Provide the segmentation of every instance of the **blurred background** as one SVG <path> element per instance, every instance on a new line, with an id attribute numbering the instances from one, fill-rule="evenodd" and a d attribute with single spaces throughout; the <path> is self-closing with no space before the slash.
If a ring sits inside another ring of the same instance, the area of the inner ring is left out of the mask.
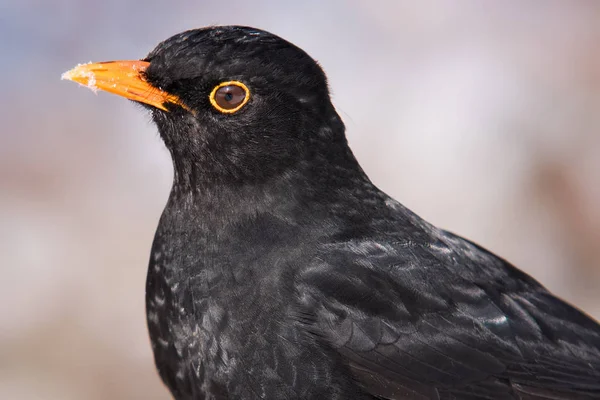
<path id="1" fill-rule="evenodd" d="M 477 0 L 365 1 L 182 1 L 0 0 L 0 124 L 0 399 L 170 399 L 155 371 L 145 323 L 144 290 L 147 261 L 154 230 L 169 192 L 172 175 L 171 161 L 146 113 L 119 97 L 91 91 L 60 79 L 60 74 L 80 62 L 143 58 L 159 41 L 183 30 L 214 24 L 243 24 L 269 30 L 297 44 L 319 61 L 329 75 L 335 105 L 347 124 L 350 145 L 376 184 L 431 222 L 480 243 L 536 277 L 543 284 L 596 318 L 600 317 L 600 23 L 600 1 L 522 1 L 482 2 Z"/>

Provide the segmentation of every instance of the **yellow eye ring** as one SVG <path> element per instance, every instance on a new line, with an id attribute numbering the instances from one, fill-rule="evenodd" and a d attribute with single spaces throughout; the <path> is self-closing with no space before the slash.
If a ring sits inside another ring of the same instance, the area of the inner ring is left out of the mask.
<path id="1" fill-rule="evenodd" d="M 222 113 L 231 114 L 236 112 L 242 108 L 249 100 L 250 96 L 250 92 L 247 86 L 241 82 L 237 81 L 227 81 L 221 83 L 214 87 L 210 94 L 209 99 L 213 107 Z"/>

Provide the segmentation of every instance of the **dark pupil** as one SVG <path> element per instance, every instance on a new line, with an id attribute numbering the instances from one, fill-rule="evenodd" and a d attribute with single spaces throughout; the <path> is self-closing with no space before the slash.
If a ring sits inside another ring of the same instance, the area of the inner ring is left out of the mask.
<path id="1" fill-rule="evenodd" d="M 225 100 L 229 102 L 233 99 L 233 94 L 229 93 L 226 93 L 224 97 Z"/>

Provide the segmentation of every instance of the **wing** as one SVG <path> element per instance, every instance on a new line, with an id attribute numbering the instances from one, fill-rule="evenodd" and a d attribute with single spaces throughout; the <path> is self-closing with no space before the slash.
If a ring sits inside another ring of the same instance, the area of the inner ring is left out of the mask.
<path id="1" fill-rule="evenodd" d="M 303 294 L 305 312 L 312 315 L 306 328 L 325 338 L 351 368 L 355 378 L 366 391 L 379 398 L 392 399 L 585 399 L 600 398 L 600 327 L 591 319 L 550 294 L 534 280 L 502 260 L 473 244 L 450 233 L 439 231 L 438 237 L 420 244 L 412 242 L 373 240 L 333 243 L 324 248 L 321 257 L 302 274 L 298 290 Z"/>

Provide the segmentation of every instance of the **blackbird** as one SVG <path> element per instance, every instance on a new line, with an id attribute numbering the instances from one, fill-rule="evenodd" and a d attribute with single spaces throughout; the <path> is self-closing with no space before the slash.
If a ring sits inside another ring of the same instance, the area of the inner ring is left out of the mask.
<path id="1" fill-rule="evenodd" d="M 302 50 L 272 33 L 248 27 L 222 26 L 185 31 L 162 42 L 142 61 L 119 61 L 81 65 L 64 74 L 63 78 L 124 96 L 148 108 L 174 163 L 173 186 L 154 238 L 148 270 L 146 294 L 148 327 L 158 373 L 177 399 L 600 399 L 600 326 L 588 316 L 557 298 L 531 277 L 473 242 L 431 225 L 374 186 L 359 165 L 348 146 L 343 123 L 330 100 L 326 76 L 317 63 Z"/>

